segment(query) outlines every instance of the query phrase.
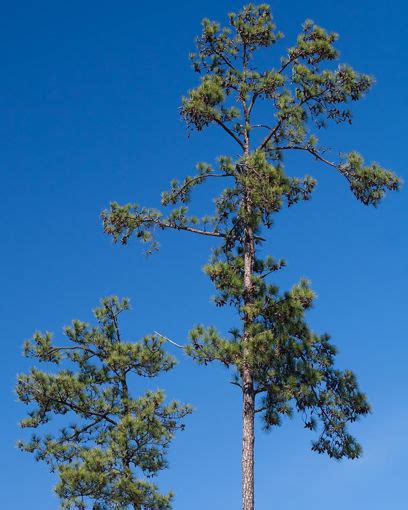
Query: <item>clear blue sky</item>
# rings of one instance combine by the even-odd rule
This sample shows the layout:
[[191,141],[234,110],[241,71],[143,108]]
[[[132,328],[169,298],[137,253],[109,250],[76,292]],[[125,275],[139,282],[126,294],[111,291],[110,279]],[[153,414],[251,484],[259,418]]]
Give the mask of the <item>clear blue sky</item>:
[[[208,303],[213,288],[199,268],[206,262],[211,242],[180,234],[162,236],[162,252],[147,260],[136,242],[125,248],[114,246],[103,234],[98,214],[113,199],[124,202],[137,200],[153,207],[170,179],[190,173],[198,160],[210,161],[226,151],[221,133],[213,130],[188,138],[177,112],[181,96],[197,82],[186,58],[204,16],[224,20],[227,11],[240,8],[242,2],[218,0],[161,2],[131,1],[7,2],[2,5],[0,37],[2,77],[0,82],[1,260],[1,393],[3,416],[0,422],[1,451],[0,506],[8,510],[58,508],[52,489],[55,479],[29,455],[20,453],[13,445],[21,434],[16,425],[26,409],[15,401],[13,390],[16,373],[29,367],[21,355],[21,343],[37,329],[54,331],[60,337],[61,327],[73,318],[90,319],[90,312],[101,296],[113,294],[130,296],[134,310],[125,322],[129,338],[135,339],[156,329],[181,342],[189,328],[198,321],[228,329],[230,317]],[[320,181],[312,202],[281,214],[267,244],[274,256],[287,258],[289,265],[278,282],[287,287],[303,275],[311,279],[319,298],[309,318],[315,330],[330,332],[340,350],[339,366],[355,369],[375,412],[352,428],[366,450],[362,460],[337,463],[309,451],[312,436],[296,418],[268,435],[258,430],[256,445],[257,510],[332,509],[402,510],[406,504],[408,408],[406,371],[407,361],[408,212],[407,189],[386,198],[378,210],[364,208],[353,199],[343,180],[311,161],[306,168],[291,167],[290,172],[312,172]],[[355,149],[406,177],[407,79],[406,4],[403,0],[275,1],[272,6],[280,29],[287,34],[281,48],[291,45],[302,21],[308,17],[339,34],[342,60],[377,77],[375,89],[355,108],[356,119],[351,129],[332,129],[329,144],[343,151]],[[171,487],[176,493],[175,510],[239,509],[240,505],[240,395],[223,369],[214,367],[201,368],[182,358],[176,370],[160,381],[169,395],[194,404],[197,410],[171,448],[169,470],[158,479],[163,489]],[[204,209],[210,196],[206,191],[197,198]]]

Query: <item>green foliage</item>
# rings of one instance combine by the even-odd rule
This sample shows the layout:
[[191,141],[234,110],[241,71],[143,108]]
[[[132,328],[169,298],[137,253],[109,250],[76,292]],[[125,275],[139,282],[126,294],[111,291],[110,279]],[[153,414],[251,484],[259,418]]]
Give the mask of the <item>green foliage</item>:
[[338,459],[344,457],[355,458],[360,455],[361,449],[358,443],[347,431],[347,423],[356,421],[360,415],[366,415],[370,409],[365,396],[359,389],[353,373],[349,370],[341,371],[334,368],[336,350],[327,335],[317,335],[312,332],[305,321],[305,311],[312,306],[313,293],[307,282],[303,280],[288,292],[279,296],[277,287],[263,283],[261,279],[254,277],[255,299],[248,305],[242,298],[242,280],[234,271],[231,279],[226,275],[231,273],[231,264],[221,268],[219,263],[206,268],[223,296],[216,302],[223,304],[229,303],[238,305],[242,318],[250,318],[249,341],[244,340],[243,330],[233,330],[229,339],[222,338],[214,328],[195,327],[190,333],[191,343],[186,349],[188,354],[201,364],[217,361],[235,369],[234,383],[242,388],[241,372],[244,366],[249,367],[252,375],[257,402],[255,412],[261,414],[266,431],[281,423],[281,415],[291,416],[294,409],[301,413],[306,428],[313,430],[320,426],[319,438],[313,443],[312,449]]
[[21,422],[23,428],[38,428],[46,425],[54,416],[67,422],[57,435],[47,433],[33,435],[29,442],[20,441],[19,446],[22,450],[35,454],[37,460],[45,461],[60,476],[56,489],[63,508],[92,509],[171,509],[172,494],[163,495],[148,479],[167,466],[165,453],[176,430],[183,428],[182,418],[191,412],[191,408],[174,401],[167,404],[162,390],[149,391],[138,397],[133,397],[129,389],[131,377],[137,376],[150,378],[171,370],[176,361],[162,349],[162,340],[155,336],[147,336],[138,342],[126,342],[121,339],[118,318],[122,312],[129,309],[129,302],[112,297],[101,300],[102,306],[94,311],[97,322],[96,327],[77,320],[64,330],[69,343],[65,346],[54,346],[51,333],[36,333],[24,346],[24,356],[56,366],[57,371],[47,372],[33,367],[28,374],[19,375],[16,389],[19,400],[32,408]]
[[347,161],[340,166],[340,172],[346,177],[350,184],[350,188],[353,193],[360,201],[366,205],[372,205],[377,206],[385,194],[385,189],[394,190],[398,190],[400,185],[398,177],[392,172],[383,168],[378,163],[373,163],[368,166],[364,166],[364,161],[361,155],[355,152],[353,152],[347,155]]
[[[222,85],[222,79],[218,76],[212,76],[210,75],[203,78],[200,86],[190,92],[188,99],[184,97],[182,109],[183,114],[189,125],[194,125],[199,131],[215,120],[219,119],[226,120],[227,115],[229,120],[233,118],[234,114],[225,114],[216,108],[224,99],[224,91]],[[226,111],[231,113],[231,110]]]
[[[186,207],[177,208],[167,217],[157,210],[141,208],[134,204],[120,206],[114,202],[102,215],[105,232],[125,244],[132,234],[150,243],[153,249],[158,247],[151,234],[155,228],[192,229],[206,235],[224,237],[232,226],[236,228],[233,217],[223,233],[221,227],[237,208],[245,188],[258,207],[257,222],[264,220],[266,228],[272,226],[271,213],[278,212],[284,202],[290,205],[310,198],[317,180],[309,176],[296,178],[286,176],[283,164],[284,154],[289,150],[302,151],[324,164],[336,170],[347,179],[356,198],[364,204],[377,206],[387,190],[398,190],[400,186],[399,178],[376,163],[364,167],[362,157],[355,151],[337,162],[327,159],[327,150],[319,145],[315,130],[325,127],[328,121],[352,123],[352,115],[348,103],[361,99],[374,83],[370,76],[356,72],[349,66],[341,65],[336,69],[322,68],[323,63],[335,60],[339,55],[334,45],[338,36],[307,20],[295,45],[290,48],[275,68],[260,70],[254,65],[255,52],[261,47],[266,48],[276,43],[283,35],[276,32],[269,8],[265,5],[256,6],[249,4],[239,14],[229,14],[230,27],[222,27],[217,23],[204,19],[202,36],[197,39],[197,52],[190,55],[195,69],[201,76],[201,83],[183,99],[181,113],[190,128],[200,130],[211,124],[218,125],[239,144],[244,154],[235,160],[227,156],[219,159],[219,170],[215,171],[211,166],[203,163],[198,166],[199,174],[186,178],[181,185],[174,180],[171,191],[162,194],[162,206],[188,202],[193,188],[213,177],[232,178],[235,186],[228,188],[217,201],[217,209],[214,215],[201,218],[189,215]],[[255,124],[251,121],[254,108],[262,101],[267,101],[274,109],[274,115],[269,114],[265,124]],[[209,231],[210,224],[213,228],[212,235]],[[266,135],[258,136],[264,130]]]
[[[364,167],[363,157],[354,151],[334,162],[329,158],[327,149],[319,145],[317,131],[327,127],[330,122],[347,125],[352,122],[351,103],[364,97],[373,84],[373,78],[342,64],[335,67],[338,54],[335,44],[338,36],[307,20],[296,42],[273,64],[271,51],[266,70],[256,65],[257,50],[266,52],[283,37],[277,32],[269,7],[249,4],[238,13],[229,14],[229,26],[222,27],[216,22],[204,19],[202,34],[197,40],[197,51],[190,55],[194,69],[200,76],[200,82],[182,101],[181,114],[189,129],[201,130],[212,125],[222,129],[238,146],[241,154],[234,158],[227,156],[219,157],[217,170],[206,164],[199,164],[197,175],[173,182],[170,190],[162,195],[162,205],[176,207],[166,216],[131,205],[122,207],[115,203],[102,214],[105,232],[125,243],[133,233],[144,240],[158,228],[170,228],[220,238],[220,242],[205,270],[216,287],[215,305],[230,305],[236,309],[241,324],[232,330],[230,339],[222,338],[214,328],[197,327],[192,331],[187,353],[204,365],[215,360],[235,369],[235,383],[243,389],[243,372],[250,373],[257,405],[255,411],[261,414],[267,429],[280,423],[280,417],[296,410],[304,416],[306,428],[313,429],[320,426],[320,436],[313,445],[314,450],[338,458],[356,458],[361,448],[347,430],[347,425],[370,411],[351,371],[339,371],[334,368],[335,350],[327,335],[320,336],[313,333],[306,323],[305,313],[313,303],[313,292],[305,281],[282,294],[267,279],[285,263],[258,256],[263,231],[272,227],[275,216],[281,209],[310,199],[316,183],[314,176],[292,177],[285,172],[285,156],[288,151],[302,151],[307,157],[344,176],[356,198],[365,205],[377,206],[387,191],[397,191],[401,184],[397,175],[375,163]],[[193,189],[214,177],[222,177],[227,183],[223,191],[215,200],[215,210],[211,216],[189,217],[186,205],[190,200]],[[266,101],[269,108],[259,108]]]

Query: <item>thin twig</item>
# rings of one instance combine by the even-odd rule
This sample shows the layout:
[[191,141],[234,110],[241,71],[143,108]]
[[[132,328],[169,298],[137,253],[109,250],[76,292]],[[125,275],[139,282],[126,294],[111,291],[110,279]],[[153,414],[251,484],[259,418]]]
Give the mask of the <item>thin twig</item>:
[[274,150],[278,151],[281,150],[300,150],[308,152],[312,155],[318,160],[332,167],[337,169],[338,165],[333,162],[328,160],[322,156],[321,155],[316,148],[314,148],[310,146],[302,146],[290,145],[288,146],[274,147]]
[[163,335],[156,331],[154,331],[154,333],[170,343],[176,347],[182,349],[184,349],[184,346],[177,343],[173,341],[167,337]]

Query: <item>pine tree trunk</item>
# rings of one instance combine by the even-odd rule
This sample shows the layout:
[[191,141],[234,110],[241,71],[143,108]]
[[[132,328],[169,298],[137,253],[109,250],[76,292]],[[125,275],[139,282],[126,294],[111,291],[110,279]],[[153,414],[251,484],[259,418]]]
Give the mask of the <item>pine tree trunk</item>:
[[242,421],[242,510],[254,510],[254,441],[255,437],[254,432],[254,389],[251,375],[249,369],[244,369],[243,374],[243,398]]
[[[249,359],[250,355],[248,345],[250,338],[250,331],[251,319],[245,312],[243,333],[244,355],[244,364],[241,370],[243,398],[242,421],[242,510],[254,510],[254,450],[255,436],[254,427],[255,405],[255,396],[253,380],[250,367]],[[252,205],[246,189],[244,192],[243,203],[246,215],[244,233],[244,241],[243,245],[244,257],[244,299],[245,305],[250,304],[253,300],[253,285],[252,281],[255,256],[255,251],[254,234],[252,226]],[[250,126],[250,113],[244,99],[242,103],[245,120],[244,143],[244,157],[250,156],[250,139],[248,126]],[[246,48],[244,45],[244,70],[246,70]],[[248,168],[244,169],[247,173]]]
[[[129,395],[128,386],[126,378],[126,374],[122,371],[121,385],[122,389],[122,393],[121,398],[122,398],[123,406],[122,419],[126,417],[129,413]],[[130,481],[132,479],[132,473],[129,458],[126,452],[122,459],[123,468],[127,475]],[[142,510],[142,505],[138,502],[134,502],[130,504],[134,510]],[[118,336],[118,342],[120,339]]]
[[[250,339],[250,333],[249,328],[251,324],[251,319],[245,314],[244,321],[244,356],[249,362],[244,364],[241,374],[242,378],[243,399],[242,420],[242,510],[254,510],[254,446],[255,438],[254,427],[255,405],[255,397],[253,381],[249,364],[250,353],[247,345]],[[245,304],[251,303],[253,299],[253,290],[252,280],[255,251],[253,229],[248,225],[245,230],[244,253],[244,298]],[[249,218],[251,213],[251,204],[246,196],[246,211]]]

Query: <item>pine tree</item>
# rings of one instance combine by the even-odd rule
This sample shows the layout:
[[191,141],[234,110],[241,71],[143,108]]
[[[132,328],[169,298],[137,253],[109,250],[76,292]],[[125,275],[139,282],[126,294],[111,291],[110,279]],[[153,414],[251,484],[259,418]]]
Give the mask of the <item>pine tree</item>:
[[[188,176],[181,182],[173,181],[170,190],[162,194],[161,204],[172,208],[169,214],[134,204],[120,205],[114,202],[102,215],[105,232],[125,245],[133,234],[148,244],[148,252],[158,248],[154,233],[158,230],[171,229],[218,238],[220,242],[205,270],[217,289],[216,306],[232,305],[236,309],[240,322],[226,339],[212,327],[199,326],[192,330],[187,352],[200,363],[218,361],[235,370],[234,382],[242,391],[242,510],[254,510],[254,416],[259,413],[267,430],[279,424],[282,416],[298,411],[304,418],[306,427],[320,431],[311,449],[335,458],[357,458],[361,452],[360,446],[346,426],[369,412],[369,405],[352,372],[336,370],[334,366],[336,350],[328,335],[316,335],[306,323],[305,313],[312,305],[314,297],[308,281],[302,280],[290,290],[282,293],[269,281],[270,275],[284,266],[286,262],[259,255],[263,243],[262,230],[272,228],[274,216],[285,206],[291,206],[310,199],[316,183],[312,176],[292,177],[284,170],[285,155],[291,151],[300,151],[313,160],[341,174],[356,198],[365,205],[377,206],[387,190],[398,190],[401,183],[395,174],[376,163],[366,165],[360,153],[352,152],[332,160],[328,150],[319,144],[316,132],[332,123],[348,125],[353,121],[349,103],[361,99],[374,83],[372,77],[357,72],[347,65],[332,65],[339,55],[334,45],[338,36],[307,20],[296,42],[280,60],[265,70],[256,65],[257,50],[264,52],[279,42],[283,35],[277,31],[268,5],[249,5],[237,13],[229,13],[229,26],[223,27],[216,22],[204,18],[202,34],[197,40],[197,52],[190,54],[193,67],[200,77],[200,83],[182,99],[181,114],[190,130],[202,131],[206,126],[215,125],[233,141],[240,152],[238,157],[220,156],[216,166],[199,162],[196,175]],[[229,184],[215,200],[215,211],[211,216],[198,218],[189,214],[188,205],[194,187],[215,179],[223,179]]]
[[[64,331],[69,343],[63,346],[54,345],[51,333],[36,333],[24,346],[24,356],[56,366],[58,371],[48,372],[34,368],[27,374],[19,375],[16,389],[19,400],[33,407],[21,422],[22,427],[37,428],[42,427],[45,431],[43,435],[34,435],[29,442],[20,441],[19,446],[22,450],[35,454],[37,460],[45,461],[53,472],[58,472],[59,480],[55,490],[64,508],[104,510],[113,509],[166,510],[171,508],[172,494],[161,494],[156,485],[147,480],[166,467],[166,451],[176,430],[183,428],[182,420],[191,410],[189,406],[181,405],[175,401],[165,404],[162,390],[148,391],[143,395],[134,398],[131,393],[131,378],[136,376],[151,378],[172,368],[176,361],[162,349],[163,340],[156,335],[144,337],[140,342],[126,342],[122,340],[117,317],[130,307],[128,301],[112,297],[103,299],[100,308],[93,311],[98,323],[94,327],[75,319]],[[51,434],[47,425],[53,417],[66,424],[57,435]]]

